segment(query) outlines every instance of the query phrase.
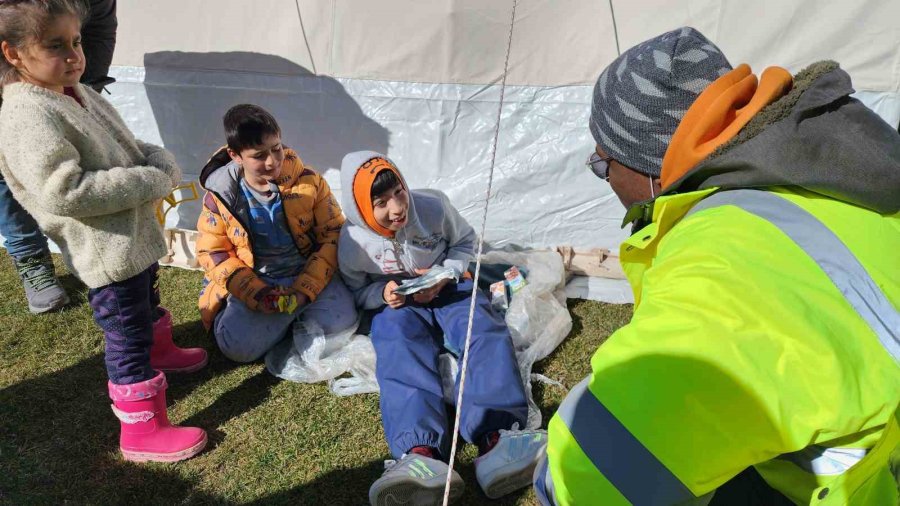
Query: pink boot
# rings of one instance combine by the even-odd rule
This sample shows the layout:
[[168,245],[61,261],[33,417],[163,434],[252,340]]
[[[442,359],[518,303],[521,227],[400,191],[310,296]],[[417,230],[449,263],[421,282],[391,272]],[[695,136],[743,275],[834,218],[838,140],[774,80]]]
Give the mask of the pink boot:
[[167,388],[165,376],[161,371],[156,377],[143,382],[127,385],[118,385],[108,382],[109,395],[113,401],[112,410],[120,420],[120,449],[125,460],[140,462],[146,461],[171,462],[187,459],[201,452],[207,443],[207,435],[201,428],[172,426],[167,417],[165,392]]
[[172,334],[172,316],[168,310],[161,308],[165,313],[153,326],[154,334],[150,360],[153,369],[168,373],[187,373],[196,371],[203,368],[208,363],[208,356],[206,350],[199,348],[179,348],[174,344]]

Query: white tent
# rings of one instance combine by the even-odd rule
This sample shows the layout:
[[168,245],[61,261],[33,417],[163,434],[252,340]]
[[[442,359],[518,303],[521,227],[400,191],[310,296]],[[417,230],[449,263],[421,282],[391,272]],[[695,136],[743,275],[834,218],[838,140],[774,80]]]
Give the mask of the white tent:
[[[286,144],[298,150],[305,161],[319,170],[339,194],[338,167],[345,152],[362,149],[382,150],[398,162],[413,187],[434,187],[445,191],[474,226],[480,224],[511,11],[512,1],[458,0],[258,0],[120,0],[118,43],[111,73],[117,80],[108,96],[140,138],[163,144],[175,153],[188,178],[195,178],[210,153],[224,142],[220,117],[229,106],[243,102],[258,103],[274,113],[284,130]],[[622,50],[664,31],[685,25],[694,26],[717,43],[733,64],[748,62],[758,74],[765,66],[780,65],[794,73],[817,60],[835,59],[851,74],[858,97],[897,127],[900,110],[900,2],[881,0],[762,0],[755,2],[728,0],[640,0],[519,0],[486,239],[494,245],[604,247],[615,249],[626,233],[619,228],[623,211],[607,185],[590,174],[582,165],[593,145],[587,126],[592,85],[599,72]],[[195,228],[197,202],[182,205],[167,218],[169,227]]]

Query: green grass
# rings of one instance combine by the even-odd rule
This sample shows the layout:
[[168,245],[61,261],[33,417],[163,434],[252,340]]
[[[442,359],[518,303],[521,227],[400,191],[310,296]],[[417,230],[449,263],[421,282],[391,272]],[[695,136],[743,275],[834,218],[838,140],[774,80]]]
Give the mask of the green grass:
[[[118,422],[109,409],[103,360],[103,340],[86,301],[87,289],[68,274],[62,279],[74,303],[62,312],[39,316],[29,315],[19,282],[8,258],[0,261],[0,387],[0,504],[114,504],[137,503],[172,504],[279,504],[354,505],[367,503],[368,486],[382,473],[384,459],[389,458],[380,422],[377,394],[338,398],[324,384],[308,385],[282,381],[269,375],[262,364],[238,365],[225,360],[204,333],[195,306],[200,273],[167,268],[160,270],[163,302],[175,316],[175,340],[183,345],[203,346],[210,351],[210,366],[191,375],[169,375],[169,417],[176,423],[203,427],[209,432],[209,448],[196,458],[176,464],[134,464],[123,461],[117,451]],[[589,358],[603,340],[630,318],[631,306],[615,306],[583,301],[569,301],[575,324],[571,335],[550,358],[535,365],[535,370],[572,387],[589,372]],[[457,468],[468,485],[462,504],[481,504],[488,501],[478,488],[472,467],[473,447],[465,445]],[[560,388],[535,385],[535,397],[545,414],[545,424],[564,396]],[[537,504],[529,488],[492,504]]]

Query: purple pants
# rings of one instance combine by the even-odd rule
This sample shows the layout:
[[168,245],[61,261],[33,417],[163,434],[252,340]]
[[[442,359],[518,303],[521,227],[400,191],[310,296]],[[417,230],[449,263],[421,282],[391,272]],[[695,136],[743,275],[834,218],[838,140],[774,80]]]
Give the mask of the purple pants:
[[135,276],[125,280],[89,290],[88,299],[96,322],[104,332],[105,342],[105,361],[109,380],[116,384],[132,384],[151,379],[155,374],[150,365],[150,351],[153,341],[153,324],[163,314],[159,309],[158,264],[154,263],[144,271]]

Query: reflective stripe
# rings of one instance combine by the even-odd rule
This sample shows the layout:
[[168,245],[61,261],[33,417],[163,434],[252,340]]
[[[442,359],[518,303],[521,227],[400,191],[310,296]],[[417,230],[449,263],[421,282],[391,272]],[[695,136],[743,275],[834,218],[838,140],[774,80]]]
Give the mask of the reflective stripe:
[[572,389],[558,409],[557,415],[566,425],[583,452],[591,461],[596,468],[627,500],[636,505],[655,504],[668,505],[696,499],[693,493],[673,474],[607,410],[588,388],[590,376]]
[[724,205],[732,205],[766,220],[778,228],[816,262],[859,315],[873,330],[888,353],[900,363],[900,315],[851,251],[830,229],[810,213],[794,203],[771,192],[756,190],[731,190],[717,193],[703,200],[691,209],[686,217],[703,210]]
[[535,494],[541,506],[557,506],[555,489],[553,483],[552,476],[549,470],[549,457],[545,454],[539,462],[535,472],[533,480],[534,482]]

